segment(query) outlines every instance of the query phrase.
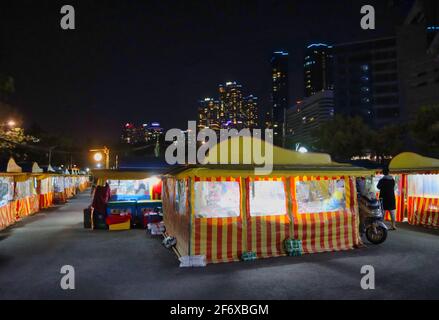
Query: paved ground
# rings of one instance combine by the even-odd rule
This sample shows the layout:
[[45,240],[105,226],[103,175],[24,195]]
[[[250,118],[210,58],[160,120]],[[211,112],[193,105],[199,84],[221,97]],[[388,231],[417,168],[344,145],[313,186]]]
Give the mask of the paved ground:
[[[404,226],[392,233],[384,245],[348,252],[311,255],[298,258],[281,258],[262,260],[250,263],[237,263],[214,265],[199,269],[180,269],[174,254],[160,245],[160,240],[148,237],[142,229],[112,233],[104,231],[90,231],[82,228],[82,210],[90,200],[86,193],[73,200],[67,205],[49,210],[31,217],[0,233],[0,299],[246,299],[405,299],[410,298],[439,299],[439,232]],[[60,288],[60,267],[67,264],[75,266],[76,275],[76,290],[65,291]],[[366,291],[360,289],[360,268],[365,264],[374,266],[376,271],[376,290]]]

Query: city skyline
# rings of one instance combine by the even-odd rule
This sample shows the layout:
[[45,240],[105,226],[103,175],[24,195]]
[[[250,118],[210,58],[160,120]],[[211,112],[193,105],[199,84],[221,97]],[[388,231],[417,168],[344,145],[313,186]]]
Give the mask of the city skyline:
[[[105,133],[108,129],[132,119],[157,119],[167,128],[185,126],[179,115],[183,109],[188,118],[196,121],[197,111],[193,106],[200,97],[214,95],[213,88],[219,83],[235,80],[246,85],[259,100],[261,119],[267,108],[271,108],[271,85],[269,60],[273,51],[284,50],[289,52],[291,61],[289,72],[292,79],[290,87],[290,100],[294,101],[302,96],[303,78],[301,64],[307,44],[322,41],[330,43],[345,42],[392,34],[396,22],[401,20],[400,7],[391,9],[393,13],[388,14],[388,4],[381,1],[372,1],[377,8],[380,27],[377,31],[363,31],[358,24],[360,4],[347,1],[343,4],[330,5],[325,1],[319,1],[319,6],[298,2],[269,4],[258,1],[252,8],[243,3],[224,7],[218,3],[195,6],[191,4],[171,6],[152,2],[147,12],[140,3],[117,4],[109,8],[83,3],[78,6],[78,29],[70,33],[64,33],[50,25],[51,18],[58,24],[58,7],[49,3],[28,13],[21,13],[18,5],[9,7],[9,14],[1,23],[20,24],[20,28],[11,28],[13,35],[3,35],[0,47],[0,67],[16,79],[15,104],[28,122],[34,121],[54,132],[67,130],[80,139],[84,138],[84,132],[73,125],[76,121],[90,128],[92,142],[106,143],[118,139],[113,129],[109,134]],[[154,18],[143,19],[159,10],[174,22],[166,27],[183,29],[178,34],[184,35],[185,41],[175,39],[173,51],[162,51],[159,46],[171,39],[160,21]],[[27,24],[38,24],[47,31],[44,39],[32,37]],[[331,30],[314,25],[307,20],[304,12],[332,26]],[[177,19],[179,10],[190,16],[205,16],[198,23]],[[226,47],[218,47],[215,41],[209,40],[213,34],[218,34],[221,39],[229,36]],[[101,27],[109,14],[118,18],[109,29]],[[230,32],[240,26],[253,25],[255,21],[260,21],[258,28],[243,28],[237,33]],[[139,28],[150,36],[148,43],[137,36]],[[207,30],[199,31],[199,24],[203,25],[207,18],[212,22]],[[151,40],[159,45],[158,50],[151,51],[148,44]],[[157,26],[155,36],[146,28],[152,23]],[[211,8],[221,8],[223,13],[213,16]],[[348,33],[343,32],[347,25],[358,26]],[[35,52],[35,63],[24,52]],[[168,63],[150,63],[159,60],[163,56]],[[243,9],[249,12],[244,19],[240,13]],[[75,62],[79,59],[87,62],[80,66]],[[382,15],[380,8],[386,8],[385,20]],[[218,28],[224,24],[229,25],[223,30]],[[307,26],[299,31],[298,25]],[[339,16],[345,16],[344,21],[340,21]],[[298,19],[287,19],[293,15]],[[203,48],[209,48],[209,52],[204,52]],[[68,118],[75,121],[62,121]],[[271,12],[273,17],[264,13]],[[15,39],[22,39],[19,44]]]

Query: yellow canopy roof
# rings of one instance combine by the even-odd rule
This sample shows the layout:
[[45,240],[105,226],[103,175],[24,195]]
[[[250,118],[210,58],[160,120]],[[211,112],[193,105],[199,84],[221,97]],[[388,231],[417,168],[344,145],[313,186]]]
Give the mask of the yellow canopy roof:
[[[375,171],[356,167],[350,165],[333,162],[329,154],[317,153],[302,153],[281,148],[273,145],[273,152],[272,157],[265,158],[266,164],[273,164],[273,172],[267,177],[300,176],[325,176],[329,177],[346,176],[364,176],[373,175]],[[251,177],[255,176],[255,160],[251,157],[251,164],[245,164],[244,160],[244,156],[252,152],[255,143],[261,144],[262,153],[265,154],[265,143],[259,139],[254,137],[235,137],[229,140],[221,142],[211,148],[210,152],[205,158],[206,162],[211,163],[219,163],[221,151],[228,150],[228,164],[211,164],[196,166],[189,166],[185,168],[178,168],[168,174],[181,178],[190,176],[205,177]],[[233,158],[236,164],[231,164]]]
[[[239,159],[239,164],[249,164],[249,162],[244,163],[245,157],[248,157],[252,164],[256,164],[251,154],[256,144],[260,145],[262,153],[265,154],[265,142],[259,138],[253,137],[234,137],[232,138],[221,142],[217,144],[210,149],[209,153],[204,159],[210,163],[220,163],[221,152],[227,150],[228,154],[228,164],[237,163],[237,161],[232,162],[232,159]],[[273,149],[273,156],[266,159],[266,163],[277,165],[293,165],[336,166],[348,166],[350,165],[333,162],[329,154],[319,153],[302,153],[286,149],[269,144]]]
[[419,154],[409,152],[405,152],[400,154],[392,159],[389,166],[390,171],[439,171],[439,159],[431,158],[419,155]]
[[[293,176],[320,177],[338,177],[347,176],[364,177],[373,175],[375,171],[361,168],[351,167],[353,168],[345,167],[320,167],[322,168],[301,166],[302,167],[274,167],[272,173],[268,175],[260,176],[261,177],[289,177]],[[204,167],[196,167],[188,168],[179,172],[169,173],[179,179],[189,177],[198,177],[202,178],[217,177],[228,177],[237,178],[256,177],[255,171],[253,170],[241,168],[238,165],[233,168],[225,168],[221,165],[216,168]]]
[[99,185],[103,185],[108,180],[141,180],[156,176],[163,174],[160,170],[154,170],[132,171],[126,171],[108,170],[92,170],[92,176],[97,180]]
[[33,175],[30,173],[20,173],[22,172],[13,173],[15,172],[3,173],[4,172],[0,173],[0,176],[7,177],[11,177],[13,178],[15,182],[23,182],[33,178]]

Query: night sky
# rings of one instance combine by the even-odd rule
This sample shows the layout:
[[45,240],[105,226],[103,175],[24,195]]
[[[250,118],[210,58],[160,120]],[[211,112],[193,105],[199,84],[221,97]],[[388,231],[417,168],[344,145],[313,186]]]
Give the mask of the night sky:
[[[217,85],[229,81],[237,81],[243,85],[245,93],[257,95],[264,109],[270,105],[270,59],[272,51],[285,50],[290,52],[291,99],[301,98],[303,88],[302,71],[305,45],[312,42],[341,43],[395,34],[395,26],[401,19],[401,8],[392,8],[387,0],[354,0],[222,1],[166,1],[133,1],[25,1],[0,1],[0,72],[12,75],[16,82],[15,103],[23,114],[27,123],[35,122],[48,130],[74,136],[87,144],[114,142],[119,136],[122,124],[129,121],[138,122],[159,121],[167,128],[175,127],[186,128],[188,120],[196,120],[197,101],[206,96],[217,96]],[[360,27],[360,7],[365,4],[373,4],[377,11],[377,31],[363,31]],[[60,9],[63,4],[74,5],[76,12],[76,30],[65,31],[60,28]]]

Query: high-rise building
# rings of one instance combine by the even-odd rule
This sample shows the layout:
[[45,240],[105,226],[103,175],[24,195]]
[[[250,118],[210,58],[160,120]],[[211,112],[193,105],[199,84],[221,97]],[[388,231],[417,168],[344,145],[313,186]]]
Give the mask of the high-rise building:
[[198,110],[198,129],[210,128],[217,131],[221,129],[236,129],[240,130],[244,128],[254,129],[259,127],[258,122],[258,98],[252,95],[246,96],[244,98],[242,86],[234,82],[228,82],[224,85],[219,85],[219,99],[206,98],[201,101]]
[[333,59],[333,55],[332,53],[333,47],[329,45],[321,43],[308,45],[305,55],[304,64],[304,75],[305,97],[309,97],[318,92],[326,90],[333,90],[334,88],[332,69]]
[[164,134],[164,130],[158,122],[153,122],[149,123],[145,123],[141,125],[137,125],[133,123],[125,123],[122,133],[121,138],[122,143],[126,144],[135,145],[150,144],[154,144],[161,139]]
[[150,122],[152,123],[147,123],[143,124],[141,129],[140,130],[142,133],[143,137],[143,141],[147,143],[148,144],[154,144],[161,141],[161,140],[164,135],[164,130],[161,126],[159,122]]
[[292,108],[287,111],[287,126],[286,147],[293,148],[297,143],[308,148],[315,142],[314,131],[323,123],[332,119],[334,115],[334,91],[329,90],[327,91],[321,91],[299,102]]
[[418,0],[414,4],[405,21],[404,25],[398,28],[397,32],[398,54],[398,68],[401,90],[401,98],[404,108],[403,113],[405,122],[412,119],[421,107],[428,106],[439,105],[439,2],[436,0]]
[[289,68],[288,57],[288,53],[283,51],[274,52],[271,60],[272,74],[272,128],[274,132],[274,144],[282,146],[284,142],[285,130],[285,119],[286,111],[289,105],[289,79],[288,72]]
[[411,25],[414,26],[420,26],[424,27],[424,36],[426,39],[426,45],[429,46],[434,45],[435,39],[437,43],[439,40],[436,36],[439,34],[439,2],[436,0],[416,0],[413,5],[410,11],[405,20],[405,26]]
[[123,128],[121,137],[121,141],[126,144],[138,144],[142,139],[142,135],[138,128],[135,124],[131,123],[126,123]]
[[336,114],[341,114],[349,116],[361,116],[371,127],[381,127],[389,124],[393,124],[400,119],[401,115],[400,91],[398,78],[397,39],[393,37],[336,45],[334,49],[335,109]]
[[218,131],[221,129],[222,118],[220,114],[220,102],[212,98],[206,98],[202,100],[201,99],[198,111],[198,129],[201,130],[205,128],[209,128]]
[[224,113],[224,117],[222,123],[222,128],[233,128],[240,129],[244,128],[245,122],[245,116],[243,96],[242,90],[242,86],[234,82],[228,82],[224,85],[219,85],[219,97],[220,107],[221,113]]
[[244,126],[245,128],[254,129],[259,127],[258,108],[258,98],[252,95],[243,98],[245,120]]

